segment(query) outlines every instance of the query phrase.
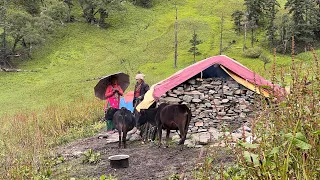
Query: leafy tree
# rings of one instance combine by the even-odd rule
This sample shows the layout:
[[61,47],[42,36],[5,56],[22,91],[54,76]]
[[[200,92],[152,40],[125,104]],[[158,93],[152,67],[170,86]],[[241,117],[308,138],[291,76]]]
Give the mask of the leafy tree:
[[67,4],[66,4],[63,2],[54,2],[43,11],[44,14],[50,17],[54,20],[60,22],[62,25],[67,20],[68,16],[68,9]]
[[201,55],[201,54],[198,50],[197,45],[201,44],[202,42],[203,41],[199,40],[195,30],[194,30],[192,38],[190,41],[191,46],[192,46],[189,50],[188,52],[190,52],[193,54],[194,60],[194,64],[196,61],[196,56]]
[[266,72],[266,65],[271,62],[271,59],[263,54],[260,55],[260,59],[264,64],[264,69]]
[[23,38],[29,32],[32,27],[31,22],[32,24],[32,17],[30,14],[19,11],[16,12],[8,14],[8,18],[7,21],[8,26],[7,31],[8,31],[8,35],[12,37],[13,41],[14,41],[13,46],[11,51],[14,52],[15,52],[16,47],[18,44]]
[[[100,26],[105,26],[105,19],[108,18],[109,12],[116,10],[121,10],[122,8],[121,4],[121,0],[79,0],[80,6],[82,7],[83,13],[83,17],[85,17],[88,23],[92,23],[93,24],[98,22]],[[97,13],[99,18],[97,21]]]
[[13,4],[22,6],[23,9],[30,14],[34,16],[39,14],[41,11],[41,4],[43,4],[43,0],[11,0]]
[[63,1],[68,7],[67,16],[67,20],[68,22],[72,22],[74,18],[71,14],[72,7],[74,6],[74,0],[63,0]]
[[238,35],[240,34],[241,30],[242,24],[244,13],[242,11],[238,10],[237,10],[233,12],[232,17],[234,22],[235,28],[236,31]]
[[7,63],[6,52],[7,54],[7,37],[6,31],[7,11],[7,4],[6,0],[2,0],[4,1],[0,1],[0,30],[2,30],[1,34],[0,35],[0,67],[6,65]]

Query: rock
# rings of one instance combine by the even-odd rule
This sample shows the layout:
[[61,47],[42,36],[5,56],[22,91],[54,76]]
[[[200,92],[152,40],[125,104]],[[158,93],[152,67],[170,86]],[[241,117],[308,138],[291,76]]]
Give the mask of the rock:
[[234,91],[235,96],[236,95],[240,95],[241,94],[241,90],[240,89],[236,89],[238,90]]
[[177,90],[179,91],[183,91],[185,89],[182,87],[178,87]]
[[178,97],[177,94],[168,93],[168,96],[173,97]]
[[188,102],[188,103],[192,101],[193,97],[188,95],[184,95],[186,96],[183,96],[183,101]]
[[196,145],[195,148],[202,148],[204,146],[202,145]]
[[176,142],[180,141],[180,136],[178,135],[174,135],[172,138],[172,140]]
[[225,90],[223,94],[231,96],[233,95],[233,92],[228,90]]
[[188,81],[189,84],[194,85],[196,83],[195,79],[192,79]]
[[209,132],[214,134],[218,133],[218,129],[210,127],[209,130]]
[[211,95],[216,93],[216,91],[214,90],[209,90],[209,94]]
[[231,100],[227,99],[224,99],[220,102],[225,103],[227,103]]
[[223,84],[223,89],[226,90],[230,89],[229,88],[228,86],[224,85]]
[[210,133],[206,132],[207,133],[200,133],[199,140],[199,144],[202,145],[206,145],[211,141],[211,137]]
[[197,99],[192,99],[192,102],[198,103],[202,101],[203,100]]
[[220,116],[222,116],[226,115],[226,112],[218,112],[219,117]]
[[182,95],[184,92],[185,91],[173,90],[173,94],[174,93],[177,95]]
[[247,106],[245,105],[240,105],[239,108],[241,110],[243,110],[247,108]]
[[192,148],[195,147],[195,142],[189,139],[186,139],[184,143],[184,146],[185,144],[188,148]]
[[213,89],[215,87],[213,85],[209,84],[205,84],[204,87],[208,89]]
[[203,129],[201,128],[197,130],[199,131],[197,132],[201,132],[199,133],[203,132],[207,132],[207,129]]
[[72,153],[73,156],[78,157],[84,153],[85,152],[78,151],[76,151]]
[[246,116],[246,114],[241,112],[239,116],[241,118],[245,118]]
[[222,120],[232,120],[234,118],[227,116],[225,116],[220,119]]
[[208,108],[212,108],[212,107],[211,103],[205,103],[205,106]]
[[176,104],[182,101],[178,98],[171,97],[167,97],[163,99],[166,100],[164,101],[171,103],[172,103]]
[[203,122],[196,122],[195,125],[197,127],[202,127],[203,126]]
[[129,140],[132,141],[136,141],[141,140],[141,136],[140,135],[135,133],[134,135],[133,133]]
[[198,142],[200,137],[199,133],[195,133],[197,134],[192,134],[190,138],[192,141],[197,142]]

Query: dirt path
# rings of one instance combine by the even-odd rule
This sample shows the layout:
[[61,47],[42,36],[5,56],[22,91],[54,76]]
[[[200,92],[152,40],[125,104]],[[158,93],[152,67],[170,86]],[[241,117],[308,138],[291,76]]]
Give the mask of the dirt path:
[[[152,179],[166,179],[176,173],[180,174],[184,172],[187,179],[194,179],[192,173],[195,167],[200,162],[204,162],[198,158],[201,149],[195,148],[186,148],[186,146],[182,152],[176,145],[172,145],[168,148],[159,148],[151,143],[142,145],[140,141],[128,142],[128,149],[118,149],[118,143],[107,143],[107,139],[99,139],[98,136],[88,138],[73,142],[57,149],[57,153],[69,157],[67,161],[57,166],[54,172],[54,177],[58,179],[62,179],[74,177],[83,179],[84,178],[93,177],[98,178],[102,175],[111,175],[116,176],[119,180]],[[130,164],[129,168],[121,169],[114,169],[110,167],[108,159],[109,155],[126,154],[130,156],[129,163]],[[101,155],[101,161],[95,165],[83,164],[82,162],[83,156],[79,155],[87,150],[91,149],[95,152],[99,152]],[[221,157],[228,161],[232,161],[230,157]]]

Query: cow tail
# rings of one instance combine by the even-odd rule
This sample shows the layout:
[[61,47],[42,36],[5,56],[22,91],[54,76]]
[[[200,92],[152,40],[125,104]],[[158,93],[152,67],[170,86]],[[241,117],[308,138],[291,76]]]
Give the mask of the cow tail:
[[191,110],[186,106],[187,111],[188,115],[187,116],[187,120],[185,126],[185,130],[187,135],[188,130],[188,127],[190,123],[192,115]]

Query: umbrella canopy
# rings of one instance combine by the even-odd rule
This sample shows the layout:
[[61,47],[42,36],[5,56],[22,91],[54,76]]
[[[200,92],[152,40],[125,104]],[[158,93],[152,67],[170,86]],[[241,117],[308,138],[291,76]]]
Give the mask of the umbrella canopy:
[[94,92],[96,97],[100,98],[101,100],[105,100],[105,94],[107,86],[111,84],[111,80],[112,76],[116,76],[118,80],[118,83],[124,92],[127,89],[130,83],[129,75],[128,75],[124,73],[120,72],[118,73],[112,74],[102,77],[94,88]]

